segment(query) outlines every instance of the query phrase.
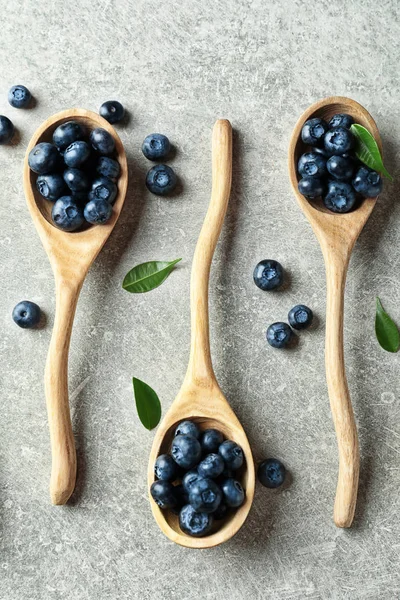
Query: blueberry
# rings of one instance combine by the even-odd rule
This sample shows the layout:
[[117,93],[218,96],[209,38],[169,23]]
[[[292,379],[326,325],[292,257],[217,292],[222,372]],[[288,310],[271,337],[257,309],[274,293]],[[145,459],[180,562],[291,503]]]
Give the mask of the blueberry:
[[262,485],[268,488],[276,488],[282,485],[285,479],[286,473],[285,467],[279,460],[271,458],[272,459],[267,459],[260,463],[257,472],[258,479]]
[[338,156],[334,155],[328,159],[327,164],[327,169],[334,178],[338,180],[350,180],[353,174],[354,168],[354,162],[351,158],[342,156]]
[[225,502],[221,501],[220,505],[219,506],[213,514],[214,519],[217,520],[221,520],[225,518],[227,516],[229,509]]
[[313,147],[312,152],[317,154],[326,158],[328,158],[332,155],[330,153],[326,152],[326,150],[322,147]]
[[186,472],[182,479],[182,484],[184,488],[188,493],[189,491],[191,486],[194,482],[198,480],[200,476],[197,470],[198,469],[193,469]]
[[198,464],[201,457],[201,447],[199,442],[195,437],[188,435],[178,435],[172,440],[171,453],[178,465],[185,469],[191,469]]
[[327,164],[326,166],[326,161],[322,155],[314,152],[308,152],[301,156],[298,162],[298,171],[301,176],[307,176],[320,177],[326,174]]
[[105,101],[101,106],[99,112],[100,116],[107,120],[111,124],[119,122],[123,119],[124,115],[124,107],[120,102],[116,101]]
[[233,441],[229,440],[225,440],[220,446],[218,452],[223,459],[227,468],[230,469],[235,470],[239,469],[242,465],[244,461],[244,457],[242,448],[237,444]]
[[310,326],[312,322],[313,318],[313,313],[311,309],[304,305],[296,305],[289,311],[288,316],[288,320],[291,327],[298,330],[304,329]]
[[298,189],[301,194],[310,199],[314,199],[318,197],[322,196],[325,190],[325,185],[323,181],[315,177],[311,177],[307,176],[302,178],[298,183]]
[[304,143],[309,145],[314,146],[318,145],[322,141],[325,134],[328,130],[328,126],[326,122],[322,119],[318,118],[314,118],[305,122],[302,129],[301,136]]
[[185,506],[189,501],[188,495],[182,484],[178,484],[174,486],[174,493],[177,503],[176,508],[172,509],[175,514],[179,514],[179,513],[183,506]]
[[52,211],[52,219],[55,225],[60,229],[67,232],[75,231],[83,225],[84,219],[82,209],[73,199],[71,196],[63,196],[54,203]]
[[191,536],[198,537],[207,535],[211,530],[213,523],[213,516],[210,514],[198,512],[189,504],[182,508],[179,517],[179,525],[183,532]]
[[46,142],[43,142],[36,145],[30,152],[28,158],[28,162],[30,169],[36,173],[41,174],[50,173],[56,170],[60,159],[57,149],[54,145]]
[[53,142],[57,147],[61,151],[63,151],[74,142],[84,138],[85,136],[85,129],[79,122],[75,121],[69,121],[64,123],[57,127],[53,134]]
[[324,137],[324,144],[325,150],[333,155],[340,155],[349,152],[354,146],[355,141],[352,133],[350,130],[343,127],[335,127],[327,132]]
[[214,479],[221,475],[225,467],[224,461],[220,455],[215,453],[211,453],[206,456],[198,465],[198,472],[201,477]]
[[83,141],[75,141],[67,147],[64,153],[64,161],[68,167],[73,167],[71,168],[80,167],[89,158],[90,154],[90,149],[87,143]]
[[272,347],[277,348],[283,348],[287,346],[291,341],[293,337],[293,333],[291,329],[287,323],[281,322],[277,322],[270,325],[267,330],[266,335],[267,341]]
[[25,86],[21,85],[15,85],[9,90],[8,97],[9,104],[15,108],[26,108],[29,104],[32,97],[30,92]]
[[182,421],[177,427],[175,430],[174,434],[175,436],[180,435],[187,435],[195,437],[197,439],[199,439],[201,433],[199,428],[194,422],[187,420],[186,421]]
[[32,328],[38,325],[41,316],[41,312],[39,307],[37,304],[30,301],[20,301],[14,308],[12,313],[12,317],[14,321],[19,327],[24,328]]
[[169,481],[158,480],[154,482],[151,486],[150,491],[152,497],[157,504],[161,509],[174,508],[177,504],[177,499],[175,494],[174,487]]
[[356,201],[356,196],[353,188],[349,183],[332,180],[328,182],[328,193],[323,198],[323,202],[326,208],[333,212],[340,213],[344,213],[348,212],[353,208]]
[[145,157],[150,160],[158,160],[166,158],[170,151],[171,146],[168,137],[162,134],[154,133],[147,136],[144,141],[142,145],[142,151]]
[[37,189],[42,196],[47,199],[54,202],[59,198],[66,193],[67,187],[64,180],[62,175],[57,173],[51,174],[43,174],[38,176],[36,181],[36,185]]
[[236,480],[231,478],[224,481],[221,486],[224,501],[228,507],[238,508],[242,505],[244,501],[245,495],[242,485]]
[[113,153],[115,148],[115,144],[114,140],[112,136],[109,132],[102,128],[97,128],[92,130],[90,134],[90,142],[93,148],[100,154],[105,155],[109,155]]
[[114,203],[117,196],[117,192],[118,190],[116,184],[110,179],[104,176],[100,176],[95,179],[92,183],[91,191],[92,191],[91,197],[106,200],[111,204]]
[[119,162],[109,157],[101,156],[98,161],[96,168],[97,173],[102,176],[107,177],[108,179],[115,180],[119,178],[120,172],[120,167]]
[[338,113],[333,116],[329,122],[329,127],[332,128],[341,127],[346,128],[350,128],[350,127],[354,122],[354,120],[352,116],[348,114],[342,113]]
[[189,501],[195,510],[199,512],[210,513],[214,512],[218,507],[222,499],[222,493],[220,488],[212,479],[206,478],[200,478],[192,484],[189,491]]
[[362,165],[357,171],[354,178],[352,183],[355,190],[362,195],[367,198],[373,198],[377,196],[381,193],[383,187],[383,183],[380,174]]
[[0,145],[6,144],[12,139],[14,132],[14,126],[10,119],[6,116],[0,115]]
[[274,290],[283,284],[283,269],[280,263],[271,259],[266,259],[259,262],[254,269],[253,275],[254,283],[261,289],[265,291]]
[[73,192],[79,192],[88,190],[90,186],[90,182],[87,174],[82,170],[75,168],[69,168],[63,172],[63,177],[65,182],[69,188]]
[[163,164],[159,164],[151,168],[148,172],[146,178],[146,185],[150,192],[154,194],[163,196],[169,194],[175,189],[177,182],[177,176],[171,167]]
[[172,481],[176,479],[178,470],[177,465],[171,456],[167,454],[162,454],[157,457],[154,470],[156,476],[158,480]]
[[84,217],[86,221],[94,225],[99,224],[103,224],[107,223],[110,219],[113,211],[112,206],[108,201],[101,198],[96,198],[92,199],[92,192],[89,196],[89,202],[85,205],[84,210]]
[[215,429],[207,429],[201,434],[200,442],[203,452],[210,453],[217,452],[219,447],[223,441],[223,436],[221,432]]

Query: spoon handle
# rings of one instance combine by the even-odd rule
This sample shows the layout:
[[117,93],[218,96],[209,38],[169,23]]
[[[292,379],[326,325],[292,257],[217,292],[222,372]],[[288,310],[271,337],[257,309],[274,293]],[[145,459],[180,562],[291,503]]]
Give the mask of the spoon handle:
[[193,259],[191,277],[191,345],[189,365],[186,378],[201,382],[206,380],[216,382],[210,353],[209,332],[208,295],[210,269],[213,256],[222,227],[230,197],[232,173],[232,128],[229,120],[217,120],[214,126],[212,137],[212,190],[210,204],[198,240]]
[[45,369],[45,388],[50,434],[52,455],[52,465],[50,485],[50,493],[52,504],[61,505],[66,503],[74,490],[76,477],[76,453],[70,415],[68,392],[68,355],[73,322],[77,303],[82,283],[73,283],[56,274],[56,310],[54,326]]
[[334,512],[334,522],[339,527],[350,527],[353,520],[356,505],[359,475],[359,450],[357,430],[347,383],[344,361],[343,336],[344,302],[345,283],[350,253],[337,253],[329,250],[325,255],[327,286],[326,335],[325,357],[327,382],[332,414],[337,436],[339,459],[339,470]]

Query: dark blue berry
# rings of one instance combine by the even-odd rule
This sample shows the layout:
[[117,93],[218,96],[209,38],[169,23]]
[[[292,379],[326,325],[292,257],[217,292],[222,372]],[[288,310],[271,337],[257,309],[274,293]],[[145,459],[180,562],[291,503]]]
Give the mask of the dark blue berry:
[[198,464],[201,457],[201,447],[199,442],[195,437],[188,435],[178,435],[172,440],[171,453],[178,465],[185,469],[191,469]]
[[283,269],[280,263],[271,259],[266,259],[259,262],[254,269],[253,275],[254,283],[261,289],[265,291],[274,290],[283,284]]
[[320,177],[326,174],[327,167],[325,158],[320,154],[313,152],[308,152],[301,156],[298,162],[298,170],[299,174],[303,177],[308,176],[316,177]]
[[32,328],[38,325],[40,321],[41,313],[39,306],[37,304],[30,301],[21,301],[15,306],[13,310],[12,317],[14,321],[19,327],[24,328]]
[[28,158],[28,163],[31,170],[39,174],[44,174],[54,172],[57,168],[60,158],[55,146],[47,142],[43,142],[36,145],[30,152]]
[[9,104],[15,108],[26,108],[29,104],[32,97],[30,92],[25,86],[21,85],[15,85],[9,90],[8,97]]
[[104,176],[100,176],[95,179],[92,184],[91,189],[92,193],[92,197],[104,200],[106,200],[111,204],[113,204],[117,196],[117,192],[118,190],[116,184],[110,179]]
[[383,187],[383,183],[380,174],[362,165],[357,171],[354,178],[352,183],[355,190],[363,196],[367,198],[374,198],[380,194]]
[[229,509],[225,502],[221,501],[220,505],[219,506],[213,514],[214,519],[217,520],[221,520],[225,518],[227,516]]
[[83,225],[84,219],[82,209],[73,199],[71,196],[63,196],[54,203],[52,211],[52,219],[55,225],[60,229],[67,232],[75,231]]
[[189,491],[189,501],[195,510],[199,512],[210,513],[214,512],[218,507],[222,499],[222,493],[220,488],[212,479],[206,478],[200,478],[191,484]]
[[79,167],[85,163],[89,157],[91,152],[88,144],[84,141],[75,141],[67,147],[64,153],[64,161],[68,167],[71,167],[75,168]]
[[101,106],[99,112],[100,116],[107,120],[111,124],[119,122],[123,119],[124,115],[124,107],[120,102],[116,101],[105,101]]
[[240,482],[232,478],[231,479],[227,479],[222,483],[221,487],[223,495],[223,500],[228,507],[238,508],[242,505],[244,501],[245,495],[243,488],[240,483]]
[[0,115],[0,145],[6,144],[12,139],[14,132],[14,126],[10,119],[6,116]]
[[259,466],[257,472],[258,479],[262,485],[268,488],[276,488],[282,485],[285,479],[286,473],[285,467],[279,460],[271,458],[263,461]]
[[156,476],[158,480],[172,481],[176,479],[178,473],[178,469],[177,465],[171,456],[167,454],[162,454],[157,457],[154,470]]
[[169,481],[158,480],[154,482],[151,486],[150,491],[152,497],[157,504],[161,509],[174,508],[178,504],[177,498],[175,494],[174,487]]
[[115,180],[119,178],[120,172],[120,167],[119,162],[109,157],[101,156],[98,161],[96,168],[97,173],[102,176],[107,177],[108,179]]
[[197,470],[198,469],[193,469],[186,472],[182,479],[182,484],[184,488],[188,493],[189,491],[191,486],[194,482],[198,480],[200,476]]
[[174,434],[175,436],[180,435],[187,435],[195,437],[197,439],[199,439],[200,435],[200,429],[194,421],[185,420],[180,423],[175,430]]
[[69,121],[64,123],[57,127],[53,134],[53,142],[57,147],[60,151],[64,151],[71,144],[76,141],[84,138],[86,133],[84,128],[79,122],[75,121]]
[[342,156],[338,156],[334,155],[328,159],[326,165],[329,172],[335,179],[340,180],[346,181],[351,179],[354,169],[354,162],[351,158]]
[[215,429],[207,429],[201,434],[200,442],[203,452],[208,453],[212,453],[217,452],[219,447],[223,441],[223,436],[221,432]]
[[291,341],[293,337],[293,333],[290,327],[287,323],[281,322],[277,322],[270,325],[267,330],[266,335],[267,341],[272,347],[277,348],[283,348],[287,346]]
[[90,181],[88,176],[86,172],[80,169],[74,168],[69,168],[63,172],[63,177],[65,182],[69,188],[73,192],[79,192],[88,190],[90,186]]
[[187,534],[194,537],[201,537],[207,535],[211,530],[213,523],[213,516],[210,514],[198,512],[189,504],[182,508],[179,517],[179,524],[182,531]]
[[220,446],[218,452],[223,459],[225,464],[228,469],[236,470],[240,468],[244,461],[244,457],[242,448],[235,442],[230,440],[225,440]]
[[328,182],[328,192],[323,198],[323,202],[326,208],[333,212],[340,213],[345,213],[350,211],[354,207],[356,200],[356,196],[353,188],[349,183],[332,180]]
[[92,130],[90,134],[90,142],[93,148],[100,154],[105,155],[109,155],[113,153],[115,148],[115,144],[114,140],[112,136],[109,132],[102,128],[97,128]]
[[350,128],[354,121],[353,117],[351,115],[343,113],[338,113],[333,116],[329,122],[329,127],[332,128],[341,127],[346,128]]
[[314,118],[305,122],[302,129],[301,136],[304,143],[313,146],[319,145],[322,141],[325,134],[328,130],[328,126],[326,122],[322,119],[318,118]]
[[322,180],[315,177],[311,177],[307,176],[302,178],[298,183],[298,189],[301,194],[310,199],[314,199],[318,197],[322,196],[326,188],[324,183]]
[[110,219],[113,211],[112,206],[108,201],[101,198],[92,198],[92,191],[89,195],[89,202],[85,205],[84,210],[84,217],[86,221],[94,225],[99,224],[103,224],[107,223]]
[[146,178],[146,185],[150,192],[154,194],[163,196],[169,194],[175,189],[177,182],[177,176],[171,167],[163,164],[159,164],[151,168],[148,172]]
[[144,141],[142,145],[142,151],[145,157],[150,160],[158,160],[163,159],[167,157],[170,151],[170,143],[168,137],[162,134],[154,133],[147,136]]
[[291,327],[298,330],[304,329],[310,326],[312,322],[313,318],[313,313],[311,309],[304,305],[296,305],[289,311],[288,316],[288,320]]
[[51,201],[55,201],[67,192],[67,187],[64,180],[62,175],[57,173],[51,174],[44,174],[38,176],[36,182],[36,186],[40,194],[45,198]]
[[224,461],[220,455],[215,453],[211,453],[206,456],[199,464],[197,468],[198,472],[201,477],[214,479],[221,475],[225,467]]
[[343,127],[335,127],[327,132],[324,137],[324,146],[326,151],[333,155],[341,155],[350,151],[354,146],[355,141],[352,133],[350,130]]

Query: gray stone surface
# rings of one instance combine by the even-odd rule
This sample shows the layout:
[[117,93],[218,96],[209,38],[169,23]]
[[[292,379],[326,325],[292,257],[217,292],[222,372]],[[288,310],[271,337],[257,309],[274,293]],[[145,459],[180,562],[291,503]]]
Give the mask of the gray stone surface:
[[[313,234],[293,198],[287,175],[287,148],[292,127],[303,110],[316,99],[333,94],[348,95],[364,104],[376,119],[383,137],[388,168],[400,179],[395,161],[400,130],[399,19],[396,1],[278,2],[268,0],[160,2],[83,0],[77,3],[2,0],[0,113],[10,115],[19,131],[19,144],[0,148],[1,401],[0,438],[0,600],[115,600],[264,599],[295,600],[400,598],[400,528],[398,490],[400,485],[399,356],[381,351],[374,337],[374,298],[379,293],[387,309],[400,321],[398,265],[399,223],[398,183],[388,184],[353,254],[346,293],[345,337],[348,377],[361,437],[362,475],[356,520],[352,531],[336,530],[331,519],[337,472],[337,450],[328,403],[323,364],[325,287],[322,257]],[[225,229],[213,265],[211,288],[211,332],[215,369],[223,390],[246,428],[257,457],[280,456],[292,474],[292,486],[275,493],[258,488],[251,515],[242,531],[229,543],[210,551],[190,551],[171,544],[161,533],[151,515],[146,490],[146,466],[153,436],[137,422],[130,376],[140,376],[158,391],[165,412],[180,387],[188,360],[190,263],[210,194],[210,131],[216,117],[230,118],[235,128],[235,163],[233,192]],[[131,161],[128,201],[117,228],[89,274],[80,299],[72,341],[70,365],[71,404],[79,461],[79,479],[72,503],[63,508],[50,506],[48,496],[50,456],[43,388],[43,371],[55,309],[52,272],[26,208],[22,186],[22,158],[31,133],[51,114],[74,105],[96,110],[104,99],[119,98],[131,114],[130,122],[119,129]],[[157,199],[145,191],[144,176],[149,164],[140,153],[141,140],[153,130],[168,134],[178,150],[171,163],[182,178],[183,192],[174,199]],[[319,327],[301,335],[299,347],[283,353],[267,347],[264,335],[267,323],[285,318],[289,307],[300,301],[311,305],[318,316]],[[184,261],[163,286],[148,295],[130,296],[121,289],[122,277],[131,266],[150,259],[172,259],[181,255]],[[279,259],[290,274],[290,287],[277,294],[261,293],[251,281],[254,263],[266,257]],[[38,302],[47,314],[47,326],[39,331],[20,331],[9,318],[14,304],[25,297]],[[34,109],[19,112],[7,105],[7,89],[16,82],[29,86],[38,101]]]

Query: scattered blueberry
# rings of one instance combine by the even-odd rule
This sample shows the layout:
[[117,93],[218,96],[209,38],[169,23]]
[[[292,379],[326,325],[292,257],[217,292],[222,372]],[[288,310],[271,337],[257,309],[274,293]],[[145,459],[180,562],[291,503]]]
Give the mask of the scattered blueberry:
[[346,128],[350,128],[354,121],[353,117],[351,115],[343,113],[338,113],[333,116],[329,122],[329,127],[332,128],[341,127]]
[[64,161],[68,167],[76,168],[82,166],[89,157],[91,152],[88,144],[84,141],[75,141],[66,148],[64,154]]
[[163,164],[159,164],[151,168],[148,172],[146,178],[146,185],[151,193],[162,196],[167,195],[175,189],[177,182],[177,176],[171,167]]
[[66,193],[68,189],[66,185],[62,175],[58,173],[51,174],[43,174],[38,176],[36,182],[36,186],[40,194],[45,198],[49,200],[54,202]]
[[36,145],[30,152],[28,158],[28,163],[31,170],[38,174],[50,173],[56,170],[60,159],[59,155],[55,146],[47,142],[43,142]]
[[213,516],[210,514],[198,512],[189,504],[182,508],[179,517],[179,524],[182,531],[194,537],[199,537],[207,535],[211,530],[213,523]]
[[237,444],[233,441],[229,440],[225,440],[220,446],[218,452],[223,459],[227,468],[235,470],[239,469],[242,465],[244,461],[244,457],[242,448]]
[[30,91],[26,87],[22,85],[15,85],[9,90],[8,97],[9,104],[15,108],[26,108],[29,104],[32,98]]
[[209,453],[213,453],[218,451],[219,446],[223,443],[223,436],[221,432],[215,429],[207,429],[201,434],[200,442],[203,452]]
[[293,333],[291,329],[287,323],[281,322],[277,322],[270,325],[267,330],[266,335],[267,341],[272,347],[277,348],[283,348],[287,346],[291,341],[293,337]]
[[92,130],[90,134],[90,142],[93,148],[100,154],[105,155],[109,155],[113,153],[115,148],[115,144],[114,140],[112,136],[109,132],[102,128],[97,128]]
[[174,434],[175,436],[180,435],[187,435],[195,437],[197,440],[200,436],[200,431],[199,427],[192,421],[186,420],[180,423],[175,430]]
[[67,185],[72,192],[79,192],[83,191],[88,190],[90,186],[90,182],[87,174],[83,170],[75,168],[67,168],[63,174],[64,180]]
[[145,157],[150,160],[158,160],[163,159],[167,157],[170,151],[171,146],[168,137],[162,134],[154,133],[147,136],[144,141],[142,145],[142,151]]
[[382,190],[383,184],[380,174],[366,167],[360,167],[357,171],[353,180],[353,186],[355,190],[363,196],[367,198],[374,198],[380,194]]
[[198,480],[200,476],[197,470],[198,469],[193,469],[186,472],[182,479],[182,484],[184,488],[188,493],[189,491],[191,486],[194,482]]
[[[84,217],[86,221],[94,225],[99,224],[103,224],[107,223],[110,219],[113,211],[112,206],[108,201],[101,198],[94,198],[89,200],[89,202],[85,205],[84,210]],[[92,193],[88,196],[92,197]]]
[[101,156],[98,161],[96,168],[98,174],[102,176],[106,177],[112,180],[116,180],[120,174],[120,167],[119,162],[109,157]]
[[38,325],[40,321],[41,313],[39,306],[37,304],[30,301],[21,301],[15,306],[13,310],[12,317],[14,321],[19,327],[24,328],[32,328]]
[[347,213],[354,207],[356,200],[355,192],[353,188],[349,183],[332,180],[328,182],[328,192],[323,198],[323,202],[326,208],[333,212],[340,213]]
[[150,492],[154,500],[161,509],[174,508],[177,504],[177,499],[175,494],[174,487],[169,481],[158,480],[151,485]]
[[117,101],[105,101],[101,106],[99,112],[100,116],[107,120],[110,124],[114,124],[119,122],[123,119],[125,112],[123,105]]
[[222,499],[222,493],[220,487],[212,479],[206,478],[200,478],[191,484],[189,491],[189,501],[190,503],[196,511],[204,513],[212,513],[217,509]]
[[199,442],[195,437],[188,435],[178,435],[172,440],[171,451],[172,456],[179,466],[186,469],[190,469],[197,465],[201,456],[201,447]]
[[225,465],[224,461],[220,454],[212,453],[206,456],[199,464],[197,468],[200,477],[209,478],[213,479],[218,477],[224,471]]
[[69,121],[64,123],[57,127],[53,134],[53,142],[57,147],[61,151],[63,151],[74,142],[84,138],[86,133],[82,125],[76,121]]
[[336,179],[345,181],[350,180],[353,174],[354,168],[354,161],[350,157],[338,156],[334,155],[328,159],[326,164],[328,172]]
[[256,286],[265,291],[273,290],[282,285],[283,279],[283,269],[280,263],[274,260],[268,259],[259,262],[256,266],[253,273],[253,278]]
[[322,155],[314,152],[307,152],[301,156],[298,162],[298,171],[301,176],[320,177],[326,174],[327,166],[326,161]]
[[353,149],[355,141],[353,135],[350,130],[343,127],[335,127],[327,132],[324,137],[324,146],[326,151],[334,155],[340,155],[348,152]]
[[282,485],[285,479],[286,473],[285,467],[279,460],[270,458],[261,462],[258,468],[257,473],[258,479],[262,485],[268,488],[276,488]]
[[301,136],[304,143],[312,146],[316,146],[321,143],[325,134],[328,130],[328,126],[326,122],[322,119],[318,118],[314,118],[305,122],[302,129]]
[[326,188],[324,182],[320,179],[315,177],[311,177],[307,176],[302,178],[298,183],[298,189],[301,194],[310,199],[314,199],[318,197],[322,196]]
[[172,481],[176,479],[178,471],[177,464],[170,455],[166,454],[158,455],[155,465],[155,474],[158,480]]
[[100,176],[93,181],[91,189],[92,193],[92,197],[95,198],[106,200],[111,204],[113,204],[116,198],[118,189],[115,183],[110,179],[104,176]]
[[0,145],[6,144],[12,139],[14,132],[14,126],[10,119],[6,116],[0,115]]
[[289,311],[288,318],[289,323],[292,328],[299,330],[304,329],[310,326],[312,322],[313,318],[313,313],[311,309],[304,305],[296,305]]
[[240,483],[232,478],[227,479],[223,482],[221,487],[223,495],[223,499],[228,507],[238,508],[243,504],[245,495],[243,488]]
[[84,219],[82,209],[73,199],[71,196],[63,196],[54,203],[52,211],[52,219],[55,225],[60,229],[67,232],[75,231],[83,225]]

